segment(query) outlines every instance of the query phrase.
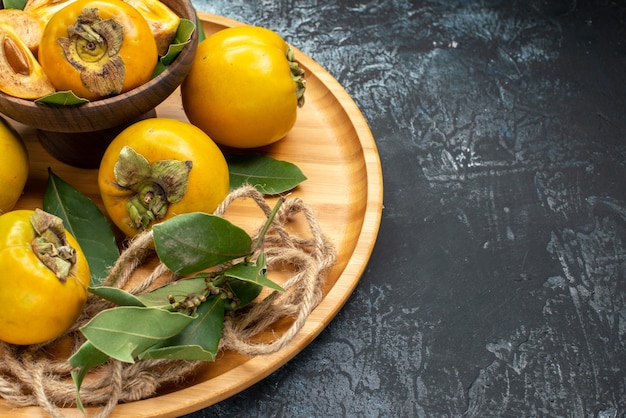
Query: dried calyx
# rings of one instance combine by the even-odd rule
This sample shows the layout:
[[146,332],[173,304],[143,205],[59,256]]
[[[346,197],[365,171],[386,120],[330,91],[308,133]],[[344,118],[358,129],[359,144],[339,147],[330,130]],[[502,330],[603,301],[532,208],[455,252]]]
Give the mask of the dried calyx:
[[98,14],[98,10],[94,8],[85,8],[77,19],[76,24],[68,27],[68,37],[58,39],[68,62],[81,72],[81,81],[91,92],[101,97],[106,97],[118,94],[122,91],[125,75],[125,67],[123,59],[118,55],[122,46],[124,38],[123,26],[113,19],[101,19]]
[[189,175],[192,165],[192,161],[162,160],[151,163],[143,156],[135,151],[130,147],[126,146],[120,151],[120,156],[114,167],[114,175],[118,186],[135,192],[133,196],[127,200],[126,206],[131,222],[132,227],[139,230],[147,229],[151,222],[162,219],[167,212],[169,204],[179,202],[186,193]]
[[34,252],[38,259],[52,271],[53,271],[60,281],[65,282],[72,268],[76,262],[76,250],[68,243],[62,219],[39,209],[36,209],[30,220],[36,234],[35,238],[31,243]]
[[286,55],[289,62],[291,72],[291,76],[294,81],[296,85],[296,93],[298,101],[298,107],[302,107],[304,105],[305,99],[306,81],[304,77],[305,72],[299,65],[296,60],[292,49],[289,46]]

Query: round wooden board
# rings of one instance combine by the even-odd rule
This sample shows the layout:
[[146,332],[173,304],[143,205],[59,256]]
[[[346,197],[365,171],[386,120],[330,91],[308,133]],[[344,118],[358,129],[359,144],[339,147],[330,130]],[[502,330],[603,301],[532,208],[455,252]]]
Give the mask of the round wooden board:
[[[174,417],[193,412],[232,396],[266,377],[290,360],[312,341],[328,324],[342,307],[356,286],[366,266],[374,246],[381,219],[383,191],[381,166],[375,143],[367,124],[357,106],[336,80],[318,64],[296,49],[296,57],[306,72],[307,85],[306,104],[299,112],[296,125],[286,138],[262,150],[275,158],[292,162],[300,168],[308,179],[294,190],[289,197],[300,197],[314,210],[324,232],[335,244],[338,254],[337,262],[327,278],[323,300],[312,313],[304,327],[289,346],[272,355],[260,357],[249,357],[229,352],[222,353],[217,361],[201,366],[184,386],[168,389],[150,399],[119,405],[113,412],[113,417]],[[97,170],[71,167],[54,159],[43,150],[33,129],[14,123],[26,142],[31,160],[31,170],[24,194],[16,208],[40,208],[49,169],[88,196],[102,208],[97,187]],[[244,204],[235,206],[227,215],[231,221],[245,228],[259,226],[263,221],[256,209]],[[177,118],[186,121],[180,100],[180,93],[177,89],[164,103],[157,107],[157,116]],[[242,24],[234,20],[199,12],[207,36],[223,28]],[[0,399],[0,417],[43,417],[47,416],[40,408],[32,407],[16,409]],[[83,417],[79,410],[69,408],[62,411],[68,417]],[[97,412],[98,408],[89,408],[88,417]]]

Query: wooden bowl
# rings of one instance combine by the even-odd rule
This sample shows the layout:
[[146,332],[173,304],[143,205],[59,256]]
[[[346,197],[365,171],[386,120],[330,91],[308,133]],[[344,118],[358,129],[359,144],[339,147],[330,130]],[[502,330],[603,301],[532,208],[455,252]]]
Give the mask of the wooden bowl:
[[[57,158],[72,165],[89,166],[80,162],[82,157],[99,161],[99,157],[92,152],[94,136],[86,133],[101,132],[123,126],[149,115],[157,105],[164,101],[182,82],[190,70],[198,44],[198,31],[195,31],[190,41],[183,49],[175,60],[159,75],[143,85],[122,94],[110,98],[98,100],[77,106],[51,106],[10,96],[0,92],[0,112],[18,122],[43,131],[42,142],[45,148]],[[182,18],[196,22],[195,10],[189,0],[161,0]],[[75,148],[74,144],[80,144],[82,138],[86,144],[84,152]],[[67,138],[68,145],[63,143],[59,138]],[[78,155],[59,154],[59,152],[73,153]],[[95,146],[102,148],[105,144],[103,143]],[[70,133],[74,135],[59,135],[62,133]]]

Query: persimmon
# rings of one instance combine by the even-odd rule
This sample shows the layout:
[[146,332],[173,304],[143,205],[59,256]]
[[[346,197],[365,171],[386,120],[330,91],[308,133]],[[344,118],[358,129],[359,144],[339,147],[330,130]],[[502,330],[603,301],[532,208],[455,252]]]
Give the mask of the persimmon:
[[275,32],[269,29],[255,26],[239,26],[222,30],[210,36],[200,43],[190,72],[180,88],[184,111],[191,123],[201,128],[217,143],[235,148],[255,148],[273,143],[283,138],[295,124],[298,107],[304,103],[304,73],[295,60],[290,46]]
[[77,0],[55,13],[50,19],[44,30],[39,47],[39,61],[50,81],[58,91],[71,91],[78,96],[90,100],[105,98],[120,94],[144,84],[152,78],[158,59],[156,42],[150,27],[140,12],[130,5],[120,0]]
[[100,193],[106,212],[115,225],[128,236],[133,236],[157,223],[182,213],[195,212],[212,213],[227,195],[230,184],[228,168],[225,158],[218,146],[201,130],[190,123],[170,118],[149,118],[133,124],[121,132],[108,146],[102,158],[98,174],[98,182]]
[[0,312],[0,340],[13,344],[22,345],[42,343],[60,336],[73,325],[81,313],[87,300],[90,272],[88,262],[75,238],[65,230],[61,219],[40,210],[14,210],[0,216]]

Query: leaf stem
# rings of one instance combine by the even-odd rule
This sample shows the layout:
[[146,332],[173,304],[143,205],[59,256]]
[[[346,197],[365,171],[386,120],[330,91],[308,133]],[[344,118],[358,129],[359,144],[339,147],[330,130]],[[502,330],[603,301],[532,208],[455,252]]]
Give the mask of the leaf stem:
[[264,226],[262,230],[257,239],[252,246],[250,255],[253,255],[258,249],[261,245],[263,241],[265,236],[269,229],[280,207],[286,200],[284,196],[280,196],[277,202],[270,213]]

